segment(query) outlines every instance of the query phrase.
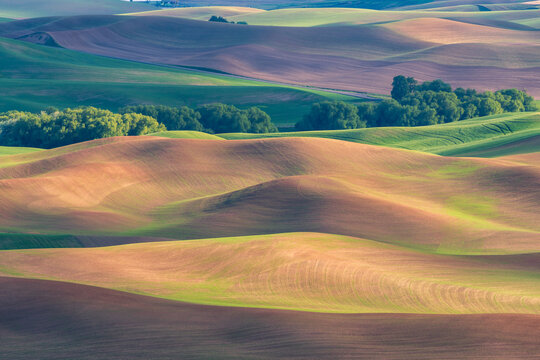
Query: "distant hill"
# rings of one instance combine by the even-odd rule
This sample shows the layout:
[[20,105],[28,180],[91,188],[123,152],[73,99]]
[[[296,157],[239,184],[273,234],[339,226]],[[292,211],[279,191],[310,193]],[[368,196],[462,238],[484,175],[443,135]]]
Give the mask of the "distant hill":
[[[415,8],[415,9],[430,8],[434,8],[450,6],[476,4],[473,0],[254,0],[193,0],[189,2],[189,6],[218,6],[253,7],[263,9],[302,8],[329,8],[338,7],[355,8],[378,9]],[[482,0],[482,4],[500,3],[500,0]],[[505,0],[504,3],[520,3],[526,0]]]
[[[34,0],[15,1],[11,0],[0,0],[0,17],[13,18],[27,18],[45,16],[82,15],[101,14],[115,14],[145,11],[160,9],[155,6],[153,2],[149,4],[144,1],[102,0]],[[447,0],[443,1],[421,0],[393,0],[389,1],[383,0],[258,0],[254,1],[248,0],[192,0],[181,5],[193,7],[206,6],[217,6],[250,7],[265,9],[292,8],[317,7],[343,7],[356,8],[385,9],[406,7],[423,8],[438,7],[454,5],[472,4],[471,0]],[[499,3],[495,0],[484,0],[481,4]],[[505,3],[520,3],[521,1],[507,1]]]
[[513,28],[501,27],[501,23],[470,24],[470,20],[437,18],[435,13],[431,18],[423,17],[370,24],[303,27],[247,26],[157,16],[109,17],[86,16],[24,20],[0,24],[0,34],[14,38],[23,38],[29,41],[39,40],[45,32],[60,46],[89,53],[150,63],[200,67],[266,80],[336,89],[354,90],[375,93],[388,93],[393,77],[398,74],[413,75],[420,80],[442,79],[452,85],[487,90],[506,88],[526,89],[533,96],[540,96],[540,88],[536,80],[540,73],[540,60],[537,56],[540,38],[536,29],[514,23]]
[[[53,106],[61,108],[88,105],[115,110],[123,106],[135,104],[189,105],[194,106],[215,102],[229,103],[243,107],[252,106],[259,106],[269,113],[277,124],[286,126],[300,120],[304,113],[308,112],[312,103],[329,99],[355,99],[348,96],[307,89],[301,89],[224,76],[216,73],[209,73],[143,64],[131,61],[125,61],[87,54],[57,47],[41,46],[22,41],[0,38],[0,65],[2,69],[0,80],[0,90],[4,93],[0,100],[0,111],[15,110],[39,111],[49,106]],[[40,39],[48,39],[42,33]]]

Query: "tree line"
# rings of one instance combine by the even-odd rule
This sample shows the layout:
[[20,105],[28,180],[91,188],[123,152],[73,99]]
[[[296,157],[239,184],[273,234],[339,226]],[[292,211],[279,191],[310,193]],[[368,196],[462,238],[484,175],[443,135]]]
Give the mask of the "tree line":
[[400,126],[420,126],[446,123],[507,112],[533,111],[537,110],[534,99],[523,91],[515,89],[506,89],[493,92],[478,92],[473,89],[458,88],[453,91],[451,86],[441,80],[419,83],[413,78],[400,75],[393,79],[391,95],[393,99],[386,99],[377,103],[370,102],[362,103],[357,106],[339,101],[314,104],[308,114],[294,126],[296,130],[312,130],[351,129],[369,127]]
[[11,111],[0,113],[0,145],[51,148],[100,138],[116,136],[143,135],[166,130],[195,130],[211,133],[234,132],[249,132],[258,133],[277,132],[278,130],[267,113],[256,107],[241,109],[231,105],[219,104],[212,104],[193,109],[185,106],[175,107],[148,105],[129,106],[122,108],[116,113],[108,110],[91,107],[83,107],[61,110],[52,107],[38,113]]

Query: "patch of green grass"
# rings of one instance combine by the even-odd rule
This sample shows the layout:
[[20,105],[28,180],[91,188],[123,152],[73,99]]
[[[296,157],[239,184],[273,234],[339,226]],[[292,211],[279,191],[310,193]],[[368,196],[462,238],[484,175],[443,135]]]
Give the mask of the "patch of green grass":
[[480,168],[479,164],[475,164],[468,161],[456,161],[448,165],[442,167],[430,174],[432,177],[441,179],[456,178],[465,177],[470,175]]
[[25,249],[50,248],[68,248],[83,247],[80,241],[74,236],[70,235],[50,235],[36,234],[4,233],[0,233],[0,250]]
[[476,216],[495,218],[498,214],[496,207],[496,203],[494,199],[489,197],[473,195],[457,195],[448,199],[447,203],[449,207],[458,211],[471,214]]
[[376,145],[414,150],[449,156],[469,156],[490,157],[539,151],[539,144],[536,140],[540,134],[540,113],[509,113],[444,124],[420,127],[403,127],[369,128],[363,129],[295,132],[268,134],[243,134],[239,133],[219,134],[219,136],[228,139],[271,138],[269,137],[320,137]]
[[14,147],[0,146],[0,156],[8,155],[12,155],[29,153],[44,150],[42,149],[37,148],[21,147]]

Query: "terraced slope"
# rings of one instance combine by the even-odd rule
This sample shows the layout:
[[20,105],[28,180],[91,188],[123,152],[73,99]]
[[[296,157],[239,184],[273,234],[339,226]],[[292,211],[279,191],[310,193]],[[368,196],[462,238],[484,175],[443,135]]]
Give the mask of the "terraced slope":
[[540,151],[540,113],[508,113],[445,124],[421,127],[400,127],[372,128],[352,130],[312,131],[300,132],[289,132],[273,134],[244,134],[238,133],[220,134],[221,138],[232,139],[240,139],[282,137],[315,137],[336,139],[340,140],[415,150],[449,156],[493,157]]
[[205,304],[327,312],[366,313],[540,313],[540,293],[538,285],[538,254],[459,257],[427,254],[365,240],[333,235],[305,233],[291,233],[255,237],[159,242],[88,249],[61,249],[15,250],[0,254],[0,274],[66,281],[91,285],[177,300]]
[[167,359],[172,352],[177,357],[188,359],[206,359],[210,356],[215,359],[273,359],[277,358],[306,359],[306,354],[319,359],[340,359],[350,357],[377,359],[402,359],[404,355],[418,359],[431,359],[435,356],[440,359],[494,359],[525,358],[538,352],[539,318],[533,315],[470,315],[324,314],[256,309],[244,309],[193,305],[65,283],[7,278],[0,278],[0,316],[3,320],[0,324],[0,353],[3,357],[16,360],[29,358],[38,353],[41,359],[92,359],[96,357],[142,359]]
[[[49,106],[55,106],[60,108],[87,105],[115,110],[126,105],[147,103],[177,106],[184,104],[194,106],[206,103],[221,102],[245,106],[260,106],[272,116],[275,123],[287,125],[299,120],[304,113],[308,111],[312,103],[327,99],[354,99],[349,96],[277,85],[208,73],[155,66],[85,54],[65,49],[33,45],[26,42],[0,38],[0,65],[2,69],[0,88],[4,95],[0,99],[0,111],[16,109],[20,110],[39,111]],[[50,39],[42,34],[38,37],[44,41]]]
[[458,159],[326,139],[292,138],[234,141],[183,139],[173,139],[145,136],[104,139],[36,153],[0,157],[1,214],[0,225],[1,232],[30,232],[84,235],[127,235],[185,239],[307,231],[341,234],[447,253],[500,253],[529,252],[538,250],[539,167],[509,160]]
[[[456,19],[414,19],[386,24],[350,25],[295,28],[270,26],[244,26],[159,16],[81,17],[36,19],[0,24],[0,35],[16,38],[24,38],[29,41],[41,41],[43,32],[61,46],[90,53],[151,63],[203,67],[266,80],[338,89],[345,89],[387,94],[393,77],[397,74],[407,74],[421,80],[440,78],[457,86],[482,89],[525,88],[534,96],[540,96],[540,90],[536,81],[540,72],[538,53],[540,41],[534,28],[516,24],[507,26],[488,22],[473,24]],[[461,33],[460,37],[454,37],[454,31]],[[436,34],[442,29],[441,36],[427,35]]]

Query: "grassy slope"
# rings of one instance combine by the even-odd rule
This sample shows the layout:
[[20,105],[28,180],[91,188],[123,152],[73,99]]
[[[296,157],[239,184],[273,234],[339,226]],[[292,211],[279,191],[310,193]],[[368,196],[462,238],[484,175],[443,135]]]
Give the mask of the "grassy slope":
[[0,233],[0,250],[21,249],[44,248],[66,248],[81,247],[82,243],[75,237],[70,235],[48,235],[34,234]]
[[241,106],[259,106],[269,113],[277,124],[287,124],[301,118],[302,114],[308,110],[312,103],[326,98],[351,99],[346,96],[282,86],[275,86],[264,83],[185,70],[179,70],[99,57],[68,50],[34,45],[23,42],[0,38],[0,65],[3,70],[3,75],[0,79],[0,88],[4,95],[0,100],[0,110],[10,110],[14,109],[36,111],[48,106],[71,107],[82,105],[91,105],[115,110],[119,107],[137,103],[149,103],[171,105],[185,104],[195,106],[205,103],[218,102],[232,103]]
[[273,134],[222,134],[218,136],[228,139],[266,138],[273,137],[314,137],[329,138],[362,143],[415,150],[443,155],[456,156],[469,156],[492,157],[539,151],[538,137],[540,133],[540,113],[509,113],[445,124],[422,127],[372,128],[353,130],[341,130],[279,133]]
[[362,313],[540,313],[540,292],[538,267],[533,264],[538,256],[457,257],[426,254],[361,239],[322,234],[294,233],[251,237],[124,245],[106,248],[17,250],[4,253],[0,255],[0,274],[73,282],[177,300],[202,304],[331,312]]
[[20,147],[14,147],[0,146],[0,156],[7,155],[11,155],[27,153],[43,150],[41,149],[36,148]]

